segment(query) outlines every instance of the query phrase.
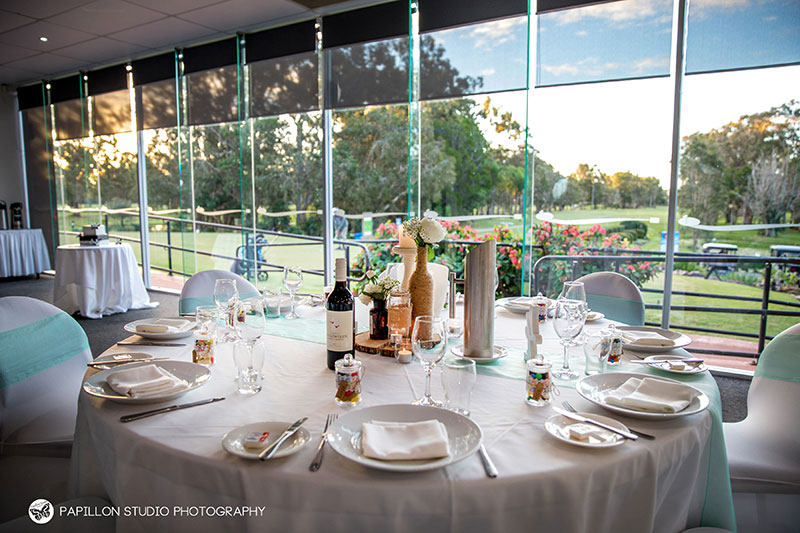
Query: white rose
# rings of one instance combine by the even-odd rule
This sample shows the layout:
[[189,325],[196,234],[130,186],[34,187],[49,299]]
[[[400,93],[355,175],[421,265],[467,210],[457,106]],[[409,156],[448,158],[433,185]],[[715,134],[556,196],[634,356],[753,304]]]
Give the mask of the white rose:
[[371,303],[372,299],[367,295],[363,293],[359,295],[360,302],[361,301],[364,305],[368,305]]
[[371,269],[366,272],[366,276],[369,278],[373,278],[375,275],[375,274],[374,270]]
[[421,221],[420,226],[420,231],[423,241],[429,244],[434,244],[439,242],[446,236],[446,232],[443,226],[436,220],[426,218]]
[[364,287],[363,292],[368,293],[375,293],[379,291],[380,289],[378,285],[374,283],[369,283]]

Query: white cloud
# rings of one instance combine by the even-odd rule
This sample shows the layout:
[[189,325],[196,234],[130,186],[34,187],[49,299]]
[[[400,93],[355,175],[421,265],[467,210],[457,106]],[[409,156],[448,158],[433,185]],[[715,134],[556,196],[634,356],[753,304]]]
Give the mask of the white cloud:
[[482,50],[491,49],[496,46],[515,39],[516,35],[516,28],[519,26],[526,26],[528,21],[527,17],[515,17],[482,24],[476,26],[470,31],[468,35],[473,41],[473,47]]
[[646,58],[635,62],[633,66],[633,71],[636,73],[643,73],[661,69],[668,69],[670,64],[670,59],[666,56],[660,56],[656,57]]
[[588,32],[584,31],[585,30],[581,30],[576,32],[576,36],[583,37],[588,35]]
[[[628,0],[623,2],[613,2],[576,9],[565,10],[546,15],[553,18],[561,25],[571,24],[586,19],[600,19],[615,22],[620,22],[651,18],[672,4],[672,0]],[[733,0],[737,1],[747,1],[745,0]]]
[[480,71],[480,75],[485,76],[490,76],[495,74],[496,70],[492,67]]

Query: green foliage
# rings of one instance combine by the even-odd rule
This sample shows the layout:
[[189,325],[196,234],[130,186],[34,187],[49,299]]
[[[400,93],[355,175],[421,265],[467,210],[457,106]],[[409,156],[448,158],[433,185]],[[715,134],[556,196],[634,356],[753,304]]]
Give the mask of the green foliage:
[[623,238],[629,242],[633,242],[647,238],[648,226],[644,222],[638,221],[622,221],[619,226],[606,229],[610,233],[618,233]]

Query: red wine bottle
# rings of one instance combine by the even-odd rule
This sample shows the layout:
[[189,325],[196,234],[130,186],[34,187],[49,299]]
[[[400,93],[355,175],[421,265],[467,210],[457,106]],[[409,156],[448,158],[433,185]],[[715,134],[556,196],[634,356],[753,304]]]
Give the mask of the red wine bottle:
[[335,361],[343,358],[348,353],[355,355],[354,347],[355,301],[347,286],[347,266],[345,258],[337,258],[335,266],[335,285],[326,302],[327,358],[327,368],[334,371]]

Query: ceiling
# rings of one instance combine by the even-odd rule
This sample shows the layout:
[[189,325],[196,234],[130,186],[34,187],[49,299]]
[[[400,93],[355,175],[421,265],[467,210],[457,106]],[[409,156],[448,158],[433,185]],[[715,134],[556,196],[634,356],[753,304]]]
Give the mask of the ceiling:
[[377,0],[186,0],[1,0],[0,5],[0,84],[14,87],[45,79],[53,79],[68,74],[151,55],[178,47],[216,40],[236,33],[276,26],[365,5],[381,3]]

